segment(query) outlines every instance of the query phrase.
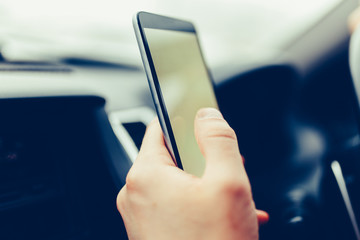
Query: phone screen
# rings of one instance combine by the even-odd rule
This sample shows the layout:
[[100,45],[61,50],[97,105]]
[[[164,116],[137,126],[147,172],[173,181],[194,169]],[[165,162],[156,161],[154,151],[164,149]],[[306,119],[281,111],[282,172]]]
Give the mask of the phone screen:
[[169,118],[176,144],[184,170],[196,176],[202,176],[205,168],[205,160],[197,143],[194,132],[194,121],[196,113],[200,108],[207,107],[219,108],[218,107],[212,84],[202,56],[196,34],[192,32],[188,32],[158,29],[148,28],[144,28],[144,30],[159,84],[161,89],[162,96]]

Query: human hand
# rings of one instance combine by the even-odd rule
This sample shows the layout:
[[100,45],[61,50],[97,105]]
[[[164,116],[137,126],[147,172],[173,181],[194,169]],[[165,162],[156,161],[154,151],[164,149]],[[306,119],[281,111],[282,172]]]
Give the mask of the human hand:
[[148,128],[139,154],[128,174],[126,184],[121,190],[117,199],[117,206],[122,216],[130,239],[140,240],[145,239],[170,240],[185,239],[189,240],[196,239],[218,240],[237,239],[258,239],[258,222],[266,222],[269,218],[265,212],[257,212],[253,201],[249,182],[243,165],[243,161],[238,149],[236,135],[218,111],[214,109],[203,109],[198,112],[195,121],[195,134],[200,148],[206,160],[206,168],[202,178],[198,178],[183,171],[176,167],[165,145],[161,129],[157,120],[153,121]]
[[356,8],[358,9],[355,9],[349,17],[348,20],[348,24],[350,32],[353,33],[359,25],[360,23],[360,7]]

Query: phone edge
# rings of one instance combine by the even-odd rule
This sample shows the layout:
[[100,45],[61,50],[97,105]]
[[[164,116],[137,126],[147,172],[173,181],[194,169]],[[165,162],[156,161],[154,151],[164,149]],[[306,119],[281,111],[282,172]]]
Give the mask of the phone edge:
[[160,125],[162,129],[166,146],[174,162],[179,168],[183,169],[181,162],[179,163],[175,156],[166,124],[165,118],[161,109],[159,97],[156,91],[155,83],[152,74],[147,54],[145,49],[144,42],[143,38],[141,34],[141,28],[139,20],[139,15],[142,11],[133,14],[133,25],[135,34],[139,48],[141,57],[146,75],[147,77],[148,83],[153,100],[158,117]]

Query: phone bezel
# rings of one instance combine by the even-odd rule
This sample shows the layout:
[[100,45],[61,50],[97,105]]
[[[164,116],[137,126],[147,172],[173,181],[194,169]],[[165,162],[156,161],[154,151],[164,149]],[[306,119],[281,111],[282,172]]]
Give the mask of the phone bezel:
[[145,70],[148,80],[149,85],[159,120],[161,127],[163,131],[166,144],[174,161],[181,170],[183,167],[177,146],[168,113],[165,104],[153,61],[144,28],[148,28],[166,30],[186,32],[194,33],[195,34],[200,51],[203,63],[207,71],[207,74],[213,87],[213,83],[203,56],[197,35],[194,25],[190,22],[173,18],[145,12],[139,12],[134,15],[133,22],[134,28]]

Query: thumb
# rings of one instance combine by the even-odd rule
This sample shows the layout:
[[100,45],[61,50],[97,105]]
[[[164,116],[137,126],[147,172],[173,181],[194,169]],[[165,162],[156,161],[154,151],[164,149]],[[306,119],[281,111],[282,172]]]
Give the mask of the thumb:
[[199,110],[195,119],[195,135],[200,149],[206,161],[206,167],[204,175],[205,178],[207,174],[213,178],[214,176],[231,177],[242,175],[241,172],[244,172],[243,161],[238,148],[237,138],[235,133],[233,130],[224,119],[221,113],[217,110],[213,108],[205,108]]

